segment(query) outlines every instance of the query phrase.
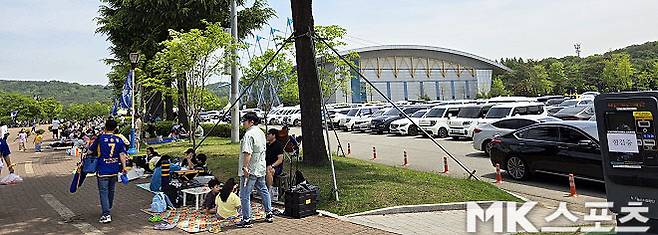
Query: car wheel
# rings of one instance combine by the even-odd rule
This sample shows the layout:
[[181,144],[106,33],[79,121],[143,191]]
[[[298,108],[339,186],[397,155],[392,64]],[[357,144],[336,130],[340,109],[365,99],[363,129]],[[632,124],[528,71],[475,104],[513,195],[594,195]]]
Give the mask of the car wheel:
[[454,136],[453,135],[452,140],[460,140],[460,137]]
[[295,120],[293,123],[294,126],[301,126],[301,120]]
[[448,133],[447,129],[443,128],[440,128],[438,131],[438,137],[440,138],[444,138],[448,137]]
[[525,161],[518,157],[511,157],[507,159],[506,166],[507,172],[513,179],[517,180],[521,180],[527,178],[528,176],[529,171],[528,166],[525,162]]
[[482,149],[488,157],[489,155],[490,157],[491,149],[493,147],[490,143],[491,141],[489,140],[485,140],[482,144],[481,150]]
[[410,126],[409,129],[408,133],[413,136],[418,135],[418,131],[416,127],[414,126]]

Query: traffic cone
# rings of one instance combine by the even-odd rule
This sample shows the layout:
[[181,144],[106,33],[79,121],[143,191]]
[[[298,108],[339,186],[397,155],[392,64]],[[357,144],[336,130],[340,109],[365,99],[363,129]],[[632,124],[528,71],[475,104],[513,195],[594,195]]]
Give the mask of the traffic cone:
[[444,165],[443,169],[444,167],[443,173],[447,173],[449,172],[448,163],[447,157],[444,157],[443,160],[444,160],[443,163],[444,161]]
[[79,153],[79,148],[76,147],[75,150],[75,156],[78,157],[79,157],[80,151]]
[[569,197],[576,197],[578,196],[576,190],[574,175],[573,174],[569,174],[569,182],[570,190]]
[[401,165],[405,167],[408,166],[408,159],[406,150],[404,150],[403,153],[403,165]]
[[497,163],[496,166],[496,182],[494,183],[498,184],[502,183],[502,177],[500,169],[500,164]]
[[373,151],[372,149],[373,154],[373,158],[370,160],[375,160],[377,158],[376,149],[374,145],[373,147]]
[[349,142],[348,143],[347,150],[347,154],[350,155],[351,155],[351,146]]

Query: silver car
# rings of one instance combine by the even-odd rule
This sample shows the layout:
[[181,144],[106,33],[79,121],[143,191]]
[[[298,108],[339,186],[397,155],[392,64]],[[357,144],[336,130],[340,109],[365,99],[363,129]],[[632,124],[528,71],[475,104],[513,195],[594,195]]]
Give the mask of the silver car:
[[525,116],[505,118],[491,123],[487,123],[480,125],[474,129],[473,142],[472,142],[474,149],[482,151],[489,155],[488,143],[496,136],[509,133],[523,127],[538,123],[551,122],[557,122],[561,121],[560,119],[548,116],[539,115],[541,116]]

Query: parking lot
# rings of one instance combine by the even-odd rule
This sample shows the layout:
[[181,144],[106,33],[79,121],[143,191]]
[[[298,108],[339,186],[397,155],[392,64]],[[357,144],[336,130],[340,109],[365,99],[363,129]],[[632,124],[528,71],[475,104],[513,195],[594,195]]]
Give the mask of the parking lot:
[[[348,132],[337,130],[336,133],[347,154],[347,144],[350,143],[351,151],[350,157],[372,161],[388,165],[402,167],[403,161],[403,153],[406,149],[408,157],[408,168],[425,171],[429,171],[443,174],[443,158],[447,156],[426,137],[395,136],[395,135]],[[584,211],[584,202],[605,201],[605,188],[603,184],[579,180],[575,181],[579,197],[567,197],[569,190],[568,179],[564,177],[540,174],[525,181],[513,181],[503,173],[504,182],[498,186],[508,191],[533,201],[538,201],[548,207],[555,207],[561,201],[569,202],[569,207],[574,210]],[[476,170],[476,175],[482,180],[495,183],[495,169],[486,155],[482,152],[473,149],[470,141],[465,140],[437,139],[450,153],[472,171]],[[449,158],[449,177],[468,177],[468,173],[459,167],[457,163]],[[334,133],[330,131],[330,135],[332,151],[336,152],[338,146]],[[372,147],[376,148],[377,156],[376,160],[372,160]],[[291,133],[301,134],[301,129],[292,127]]]

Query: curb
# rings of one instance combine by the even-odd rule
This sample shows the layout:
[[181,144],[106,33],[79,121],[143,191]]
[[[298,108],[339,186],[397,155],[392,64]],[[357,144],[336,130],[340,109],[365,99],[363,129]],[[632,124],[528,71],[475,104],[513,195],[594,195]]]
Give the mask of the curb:
[[[358,216],[373,215],[378,215],[395,214],[406,213],[429,212],[437,211],[458,210],[466,210],[466,203],[470,202],[456,202],[454,203],[430,204],[413,205],[409,205],[399,206],[377,209],[369,211],[341,216],[346,218]],[[473,201],[482,207],[487,207],[491,205],[494,201]],[[340,218],[340,216],[337,217]]]

